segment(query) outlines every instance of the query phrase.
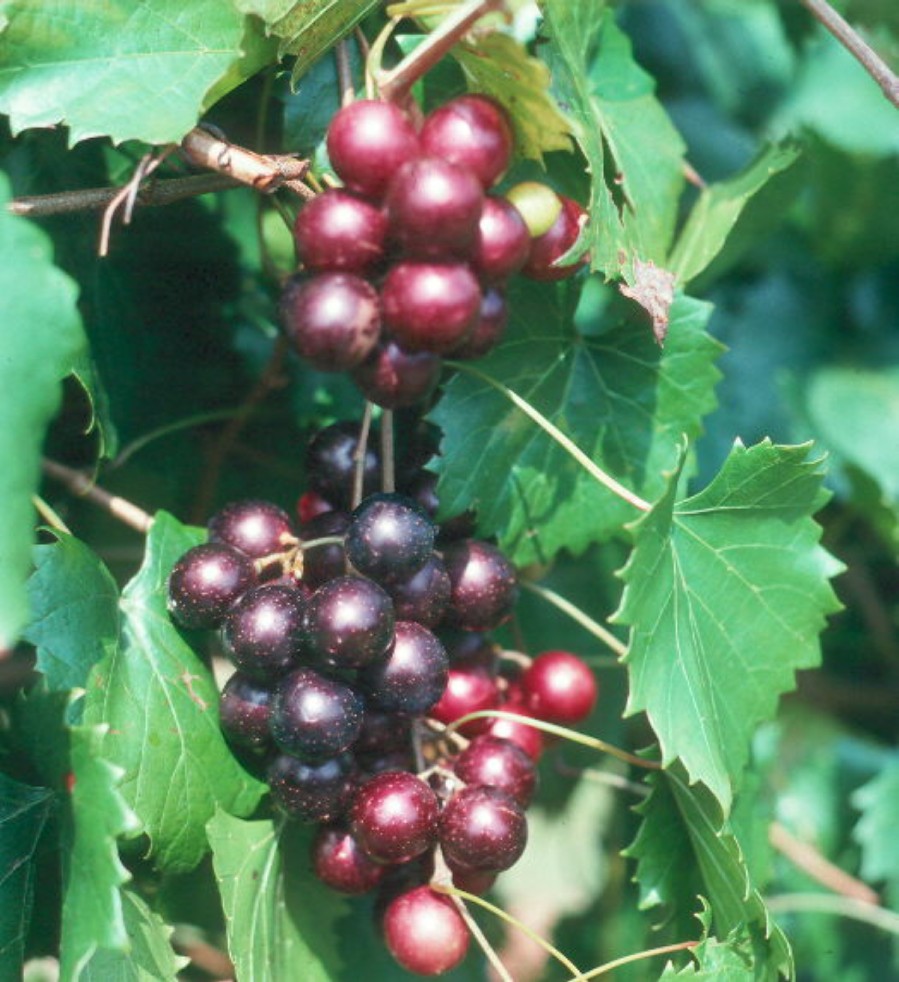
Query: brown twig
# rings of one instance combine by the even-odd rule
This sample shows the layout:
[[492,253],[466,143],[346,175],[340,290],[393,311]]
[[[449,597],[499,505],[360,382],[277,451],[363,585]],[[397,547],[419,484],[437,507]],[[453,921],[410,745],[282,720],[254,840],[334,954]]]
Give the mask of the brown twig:
[[194,928],[177,926],[171,943],[177,952],[189,958],[192,964],[214,978],[220,980],[235,979],[235,968],[230,958],[222,951],[205,941]]
[[798,0],[802,5],[854,56],[878,85],[888,100],[899,109],[899,78],[886,63],[844,18],[825,0]]
[[96,485],[92,479],[82,472],[71,468],[58,462],[45,458],[42,462],[42,467],[45,473],[66,486],[73,494],[86,499],[103,508],[116,518],[143,534],[148,532],[153,521],[152,516],[133,503],[119,496],[113,495]]
[[351,501],[351,506],[354,510],[360,503],[363,498],[365,463],[372,420],[373,406],[371,402],[366,401],[358,439],[353,454],[354,467],[353,472],[353,483]]
[[867,885],[838,867],[823,856],[814,846],[797,838],[785,826],[775,821],[769,825],[769,841],[774,848],[788,858],[792,863],[819,883],[836,893],[848,898],[877,906],[881,902],[878,894]]
[[396,472],[394,438],[394,415],[392,410],[384,409],[382,415],[380,429],[382,468],[382,492],[391,493],[395,491],[396,483]]
[[122,186],[104,209],[98,251],[99,256],[104,257],[108,255],[109,243],[112,223],[118,210],[123,210],[122,224],[127,226],[131,222],[136,201],[142,185],[174,150],[174,146],[168,146],[158,153],[147,153],[141,158],[130,180]]

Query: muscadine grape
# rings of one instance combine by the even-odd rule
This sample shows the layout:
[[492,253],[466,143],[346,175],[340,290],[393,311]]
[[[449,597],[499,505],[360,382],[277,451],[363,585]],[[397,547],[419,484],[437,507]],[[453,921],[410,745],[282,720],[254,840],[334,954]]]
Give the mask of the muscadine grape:
[[469,630],[482,631],[491,630],[503,624],[511,615],[518,593],[515,569],[497,547],[483,540],[469,539],[450,543],[444,550],[444,560],[452,587],[451,600],[446,619],[449,625]]
[[328,678],[310,668],[302,667],[285,676],[278,684],[272,706],[270,725],[272,736],[281,750],[304,760],[314,762],[336,756],[349,747],[357,738],[362,727],[363,705],[361,697],[354,689],[340,681]]
[[223,622],[222,635],[224,652],[234,665],[247,674],[262,679],[275,679],[295,665],[303,648],[304,636],[303,620],[306,604],[303,594],[294,587],[272,582],[247,591],[229,611]]
[[455,760],[453,767],[455,774],[468,785],[496,787],[510,795],[525,809],[530,802],[537,784],[537,773],[534,762],[522,748],[511,741],[488,735],[482,735],[474,738]]
[[252,679],[238,671],[229,678],[222,690],[219,705],[220,726],[231,744],[251,748],[265,748],[271,743],[269,724],[273,691],[270,686]]
[[458,360],[473,360],[483,357],[498,344],[504,333],[508,317],[507,305],[504,295],[500,289],[492,287],[484,291],[479,319],[462,343],[451,352],[451,358]]
[[333,822],[343,815],[350,803],[355,789],[352,757],[346,754],[316,763],[307,763],[289,754],[281,754],[274,758],[268,768],[267,778],[275,804],[291,817],[304,821]]
[[440,698],[446,685],[448,661],[443,645],[428,629],[413,621],[396,621],[395,640],[387,659],[367,667],[359,672],[359,683],[366,695],[369,703],[379,709],[413,715],[426,713]]
[[357,575],[351,574],[332,579],[318,588],[308,602],[305,623],[310,651],[326,664],[340,668],[358,668],[383,659],[393,640],[395,616],[389,595],[373,581]]
[[419,856],[431,847],[436,840],[439,807],[435,793],[425,782],[413,774],[400,771],[389,771],[373,776],[357,790],[350,812],[351,831],[366,853],[377,861],[389,863],[405,862]]
[[386,906],[382,920],[385,942],[394,959],[405,969],[423,976],[435,976],[445,973],[460,964],[468,951],[469,933],[464,921],[449,897],[437,893],[425,884],[396,895]]
[[506,192],[505,197],[516,209],[522,217],[528,229],[530,237],[535,238],[542,235],[552,227],[562,211],[562,199],[550,186],[534,181],[525,181],[514,186]]
[[566,651],[554,650],[539,654],[521,676],[519,684],[525,702],[537,718],[561,725],[568,725],[579,722],[588,716],[594,707],[597,696],[597,686],[595,676],[588,666],[576,655]]
[[[326,543],[303,549],[303,582],[313,590],[333,579],[344,574],[346,567],[346,558],[343,543]],[[347,512],[332,510],[323,513],[311,519],[300,528],[300,535],[303,542],[307,542],[322,538],[342,537],[349,525],[350,519]]]
[[251,558],[230,546],[219,543],[204,543],[190,549],[180,557],[173,568],[168,581],[168,610],[177,624],[187,628],[206,628],[217,627],[231,606],[251,587],[257,582],[257,575]]
[[407,578],[419,570],[431,556],[436,535],[436,527],[421,507],[412,499],[396,493],[378,493],[368,497],[353,511],[345,537],[345,550],[350,561],[361,574],[383,583]]
[[586,210],[572,199],[559,195],[562,207],[554,223],[546,232],[532,239],[528,258],[521,270],[524,275],[537,281],[557,281],[571,276],[587,263],[587,255],[582,256],[578,261],[568,265],[555,265],[557,261],[574,245],[587,218]]
[[[496,681],[492,674],[484,668],[475,666],[454,666],[449,669],[445,690],[439,701],[431,707],[430,714],[433,718],[447,725],[471,713],[498,708],[499,700],[499,693]],[[460,732],[469,736],[483,731],[491,721],[487,717],[469,721],[460,728]]]
[[520,857],[527,843],[527,822],[522,808],[509,794],[497,788],[482,786],[468,786],[457,791],[446,804],[440,817],[439,840],[448,864],[458,869],[488,872],[497,872],[510,868]]
[[288,514],[275,504],[262,500],[251,499],[229,503],[213,515],[207,525],[209,541],[227,544],[253,558],[261,558],[283,550],[293,538],[293,528]]
[[534,718],[534,714],[525,706],[514,700],[508,700],[499,707],[502,711],[512,713],[520,717],[524,717],[524,720],[496,718],[490,720],[484,732],[488,735],[513,742],[524,750],[532,760],[538,760],[544,749],[544,735],[542,731],[524,721],[528,718]]
[[387,217],[381,208],[369,201],[342,189],[330,188],[309,201],[298,214],[294,226],[294,235],[299,259],[307,270],[316,272],[337,271],[364,274],[384,258],[387,227]]
[[431,629],[440,623],[448,607],[451,590],[451,584],[442,560],[434,553],[422,567],[407,579],[386,584],[385,588],[391,597],[398,620],[413,621]]
[[411,406],[426,400],[437,385],[442,371],[442,359],[437,355],[429,351],[407,352],[390,339],[379,343],[366,359],[352,371],[351,376],[357,387],[366,399],[385,409],[394,409]]
[[349,895],[363,894],[371,890],[382,881],[388,868],[374,861],[364,852],[348,830],[337,826],[323,826],[318,832],[311,846],[311,857],[315,874],[324,883],[335,891]]
[[[307,479],[311,488],[338,508],[348,508],[351,502],[355,465],[354,457],[359,442],[360,430],[359,424],[351,421],[340,421],[320,430],[309,443],[305,457]],[[372,433],[366,447],[363,463],[363,494],[367,495],[377,490],[380,481],[381,467],[380,456],[376,449],[376,433]]]
[[487,195],[480,215],[475,243],[470,256],[470,261],[474,270],[484,282],[498,282],[504,280],[521,269],[529,255],[531,240],[529,229],[519,211],[506,198]]

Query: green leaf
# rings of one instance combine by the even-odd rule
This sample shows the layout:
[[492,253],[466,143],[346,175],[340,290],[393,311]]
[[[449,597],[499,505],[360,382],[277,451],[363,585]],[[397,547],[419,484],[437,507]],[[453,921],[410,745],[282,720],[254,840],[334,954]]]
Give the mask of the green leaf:
[[751,736],[758,723],[773,717],[780,694],[793,687],[795,670],[815,666],[820,660],[818,636],[827,615],[839,608],[828,580],[842,567],[818,545],[820,530],[810,517],[823,503],[821,461],[809,459],[809,446],[781,447],[766,441],[748,449],[737,443],[716,478],[701,493],[676,502],[677,479],[671,479],[667,495],[631,528],[636,546],[622,574],[626,587],[616,620],[633,627],[626,661],[630,679],[629,714],[645,711],[661,745],[665,764],[680,757],[692,780],[705,783],[727,812],[748,757]]
[[25,582],[30,568],[34,521],[32,498],[39,485],[41,451],[47,425],[60,406],[61,381],[72,369],[86,343],[76,305],[77,290],[73,282],[53,265],[51,245],[46,235],[28,220],[10,215],[5,208],[10,196],[6,179],[0,174],[0,323],[4,324],[0,362],[0,458],[3,462],[0,479],[0,650],[12,647],[28,618]]
[[736,936],[731,941],[723,942],[713,938],[705,939],[690,951],[697,964],[686,967],[679,972],[669,965],[663,973],[661,979],[681,978],[693,980],[708,980],[708,982],[754,982],[758,977],[751,955],[749,938]]
[[668,265],[680,283],[687,283],[707,267],[721,250],[748,201],[775,175],[787,169],[798,159],[799,149],[792,145],[769,146],[745,170],[728,180],[706,187],[693,207],[668,260]]
[[54,794],[48,789],[21,784],[0,773],[0,977],[11,980],[20,977],[26,936],[31,918],[35,876],[34,859],[43,831],[54,809]]
[[[674,465],[681,435],[699,433],[701,417],[714,407],[713,387],[718,377],[713,363],[720,347],[704,332],[709,306],[682,296],[674,302],[669,338],[663,350],[654,342],[650,329],[636,314],[622,322],[614,311],[585,323],[580,334],[575,327],[569,290],[574,288],[518,283],[510,291],[511,320],[508,340],[478,364],[475,371],[518,394],[558,427],[600,467],[638,495],[651,500],[665,489],[662,471]],[[613,534],[635,511],[600,484],[489,381],[475,375],[460,374],[450,382],[432,415],[445,434],[439,461],[441,506],[447,515],[475,506],[481,532],[499,535],[501,544],[518,565],[547,560],[562,548],[578,551]]]
[[69,730],[70,762],[72,781],[69,813],[64,829],[64,890],[60,962],[62,978],[78,979],[86,963],[97,950],[128,951],[129,939],[123,914],[120,886],[131,877],[119,860],[116,843],[117,837],[132,834],[140,827],[137,818],[125,804],[117,788],[123,773],[100,756],[105,727],[77,726]]
[[751,961],[757,979],[776,979],[779,973],[792,974],[792,957],[787,939],[771,919],[760,895],[752,883],[739,843],[724,819],[720,806],[708,789],[701,784],[689,785],[683,768],[676,765],[671,770],[649,777],[652,793],[637,809],[643,820],[635,841],[624,853],[637,860],[636,878],[641,890],[641,908],[646,909],[663,905],[670,906],[682,915],[691,909],[695,912],[700,895],[708,900],[714,934],[721,942],[742,935],[741,946],[745,944],[744,959]]
[[552,71],[557,99],[576,124],[576,136],[593,177],[593,193],[589,208],[591,218],[580,244],[591,252],[592,267],[613,275],[631,267],[635,259],[664,264],[675,225],[679,198],[684,185],[683,168],[684,144],[654,94],[654,80],[635,62],[627,36],[617,27],[611,7],[595,0],[544,0],[545,27],[551,41],[541,50]]
[[463,71],[470,89],[490,95],[506,107],[510,114],[515,132],[516,152],[524,157],[540,161],[547,151],[572,151],[572,124],[561,112],[550,90],[551,74],[545,63],[530,55],[521,43],[507,34],[495,30],[479,38],[475,42],[458,44],[451,52]]
[[33,618],[22,636],[37,647],[37,670],[44,673],[49,690],[66,690],[84,687],[92,666],[116,647],[119,633],[118,588],[106,567],[88,546],[66,533],[54,532],[56,544],[39,545],[34,548],[35,569],[28,581],[28,595]]
[[219,810],[208,823],[208,832],[227,925],[229,951],[241,982],[296,978],[308,982],[332,982],[338,961],[334,923],[343,912],[344,902],[312,876],[308,854],[310,832],[287,823],[277,828],[272,821],[241,821]]
[[205,825],[218,805],[239,814],[249,814],[265,789],[239,766],[221,734],[217,715],[218,695],[212,676],[170,620],[166,607],[166,580],[173,565],[184,552],[202,539],[200,531],[187,528],[162,511],[157,516],[147,538],[145,559],[140,571],[124,590],[121,606],[124,617],[123,644],[94,668],[88,681],[84,713],[84,723],[106,723],[110,727],[103,744],[104,757],[123,768],[122,794],[138,816],[150,840],[150,853],[160,868],[173,872],[190,870],[206,852]]
[[189,963],[189,959],[176,956],[169,942],[173,929],[150,909],[142,898],[132,890],[126,888],[121,891],[125,927],[130,941],[130,949],[127,953],[98,950],[84,967],[80,977],[81,982],[175,982],[179,971]]
[[86,348],[72,366],[72,373],[84,390],[90,403],[91,417],[88,432],[97,432],[99,441],[98,457],[105,460],[112,457],[118,452],[118,435],[112,417],[107,393],[89,351]]
[[873,779],[858,789],[852,798],[852,803],[862,813],[852,836],[862,849],[862,874],[865,880],[873,883],[886,882],[893,904],[899,902],[899,842],[896,835],[896,816],[899,812],[899,759],[895,759]]
[[231,4],[213,0],[194,0],[186,5],[178,0],[115,0],[87,4],[74,0],[62,0],[51,7],[22,0],[5,0],[0,11],[8,21],[0,42],[0,109],[11,117],[12,132],[63,123],[69,126],[71,142],[106,134],[115,142],[138,138],[152,144],[178,141],[197,121],[206,94],[240,59],[245,20]]

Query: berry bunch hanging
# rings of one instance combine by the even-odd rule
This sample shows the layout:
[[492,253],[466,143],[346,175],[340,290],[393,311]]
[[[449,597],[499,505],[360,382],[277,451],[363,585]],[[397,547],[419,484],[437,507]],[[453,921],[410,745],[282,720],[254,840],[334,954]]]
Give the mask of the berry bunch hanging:
[[514,150],[513,128],[502,106],[484,95],[468,94],[451,100],[426,116],[420,128],[395,103],[362,100],[344,107],[333,118],[327,136],[328,159],[344,186],[326,190],[303,207],[296,219],[294,234],[301,271],[287,282],[280,301],[283,326],[298,354],[319,371],[349,371],[358,387],[371,402],[390,410],[424,401],[440,379],[443,355],[462,360],[481,358],[501,339],[508,317],[505,284],[518,271],[537,279],[556,279],[572,274],[580,265],[556,266],[555,262],[575,243],[586,215],[580,205],[542,185],[526,182],[504,196],[492,190],[508,169]]
[[[328,886],[347,895],[378,889],[385,944],[402,966],[424,975],[437,975],[461,961],[468,947],[468,930],[453,900],[429,888],[437,864],[459,889],[481,894],[520,857],[528,839],[525,811],[534,793],[544,737],[526,718],[570,725],[586,717],[596,700],[596,683],[587,665],[568,652],[546,652],[533,659],[505,659],[489,633],[511,617],[518,593],[516,571],[495,545],[472,537],[469,515],[437,524],[434,475],[420,467],[400,467],[402,493],[381,493],[369,487],[382,467],[378,453],[370,448],[359,458],[360,427],[341,422],[317,433],[306,451],[309,486],[298,502],[298,527],[285,510],[263,500],[240,501],[224,507],[208,522],[208,541],[187,551],[174,566],[168,583],[170,615],[183,627],[219,629],[222,649],[236,668],[221,692],[220,725],[237,754],[265,772],[275,806],[290,818],[319,824],[310,859],[317,876]],[[516,713],[517,721],[487,716],[463,721],[468,714],[499,709]],[[351,509],[357,460],[364,498]]]

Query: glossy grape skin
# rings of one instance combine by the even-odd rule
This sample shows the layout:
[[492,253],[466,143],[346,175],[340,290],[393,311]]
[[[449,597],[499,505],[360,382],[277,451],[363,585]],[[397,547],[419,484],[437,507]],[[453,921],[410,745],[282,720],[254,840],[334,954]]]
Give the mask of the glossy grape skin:
[[520,687],[526,704],[536,717],[554,723],[565,726],[580,722],[590,714],[596,702],[598,691],[595,676],[588,666],[576,655],[566,651],[554,650],[545,652],[537,656],[523,674],[520,680]]
[[[350,508],[355,467],[354,454],[358,444],[360,428],[357,423],[350,421],[339,421],[319,431],[309,443],[305,457],[306,474],[310,487],[339,509]],[[363,466],[363,495],[376,492],[380,484],[381,466],[380,456],[376,449],[377,436],[374,432],[370,435],[366,448]]]
[[280,307],[285,333],[300,356],[316,369],[325,372],[349,371],[361,363],[374,348],[380,336],[381,321],[377,291],[365,280],[351,273],[329,272],[311,277],[295,277],[288,282],[282,294]]
[[272,707],[270,727],[273,738],[282,751],[309,762],[317,762],[336,756],[351,746],[358,736],[362,726],[363,702],[358,693],[348,685],[322,675],[310,668],[304,667],[295,670],[283,678],[277,687]]
[[531,237],[527,226],[519,211],[505,197],[487,196],[484,201],[474,245],[469,259],[474,270],[484,283],[495,283],[503,281],[520,270],[524,265],[530,253]]
[[437,798],[432,789],[418,777],[408,772],[390,771],[373,776],[357,790],[349,815],[351,831],[366,853],[377,861],[389,863],[406,862],[420,855],[430,848],[436,840],[439,811]]
[[181,626],[187,628],[216,628],[231,606],[250,588],[257,583],[257,574],[249,557],[230,546],[219,543],[205,543],[192,548],[182,555],[173,568],[168,581],[168,609],[173,619]]
[[366,359],[352,371],[351,376],[357,387],[366,399],[385,409],[395,409],[412,406],[427,400],[439,382],[443,366],[442,359],[437,355],[429,351],[407,352],[390,339],[380,342]]
[[343,108],[332,118],[326,140],[329,159],[336,172],[351,190],[375,198],[381,196],[400,167],[420,153],[418,136],[409,118],[396,106],[390,103],[373,100],[358,100]]
[[497,101],[480,94],[467,94],[452,99],[430,113],[425,120],[420,135],[422,152],[446,159],[473,172],[484,188],[491,187],[508,168],[514,144],[513,132],[507,113]]
[[514,568],[496,546],[480,540],[470,539],[450,543],[444,550],[444,560],[452,586],[451,601],[446,620],[449,625],[475,631],[492,630],[504,623],[510,617],[518,595],[517,581]]
[[[533,760],[538,760],[544,750],[545,742],[542,731],[526,722],[513,719],[495,718],[490,720],[484,732],[491,736],[511,741],[521,748]],[[533,713],[525,706],[514,700],[503,702],[499,708],[503,711],[525,718],[535,718]]]
[[289,515],[281,508],[267,501],[251,499],[229,503],[213,515],[207,526],[209,541],[227,544],[254,559],[261,558],[284,550],[293,536],[293,528]]
[[[346,574],[346,558],[343,543],[329,543],[303,549],[303,581],[312,591],[336,577]],[[300,527],[300,535],[303,542],[328,537],[342,537],[349,525],[350,519],[346,512],[333,510],[320,514]]]
[[319,879],[333,890],[346,895],[358,895],[366,893],[375,888],[384,878],[389,867],[375,862],[364,852],[348,830],[338,826],[323,826],[319,830],[311,846],[311,856],[314,872]]
[[297,216],[294,226],[294,234],[298,257],[307,270],[316,272],[335,271],[365,274],[384,258],[387,229],[387,217],[381,208],[369,201],[343,189],[329,188],[305,204]]
[[272,687],[251,678],[238,671],[229,678],[222,689],[219,705],[219,718],[221,727],[230,743],[239,747],[254,748],[264,748],[271,744],[269,725],[273,695]]
[[575,200],[559,195],[562,205],[560,213],[548,231],[531,240],[531,246],[528,258],[521,270],[524,275],[534,280],[550,282],[567,278],[575,274],[587,261],[586,254],[572,264],[560,266],[555,264],[577,241],[581,229],[587,218],[587,212]]
[[508,317],[508,309],[504,294],[498,288],[492,287],[484,290],[480,314],[477,322],[461,344],[451,351],[451,357],[456,360],[474,360],[483,357],[497,345],[504,335]]
[[425,884],[405,891],[392,898],[386,907],[381,921],[385,942],[394,959],[406,970],[424,976],[437,976],[451,970],[461,963],[467,952],[469,941],[468,928],[450,898],[435,892]]
[[273,582],[247,591],[229,611],[223,622],[222,635],[224,653],[238,669],[255,678],[273,681],[296,666],[304,646],[304,618],[306,603],[302,593],[293,587]]
[[384,322],[397,342],[407,351],[427,351],[438,354],[447,353],[460,344],[475,325],[480,314],[482,295],[477,279],[466,264],[445,262],[416,262],[407,260],[395,263],[386,276],[381,292],[382,311]]
[[444,807],[440,820],[439,841],[448,863],[457,869],[487,872],[499,872],[512,866],[520,857],[527,843],[527,822],[522,808],[510,795],[496,788],[480,786],[468,786],[457,791]]
[[339,668],[359,668],[383,659],[393,640],[395,618],[392,603],[387,593],[373,581],[357,575],[349,574],[329,581],[317,589],[308,602],[305,625],[310,651],[325,664]]
[[340,818],[350,805],[355,789],[354,772],[352,758],[346,754],[315,763],[307,763],[289,754],[281,754],[274,758],[268,767],[267,778],[275,804],[292,818],[308,822],[333,822]]
[[[471,713],[498,708],[500,698],[496,680],[488,670],[476,665],[469,666],[454,666],[450,668],[445,689],[439,701],[431,707],[430,714],[433,718],[447,725]],[[471,736],[484,731],[491,721],[485,717],[469,721],[459,729],[465,736]]]
[[396,493],[379,493],[368,497],[353,511],[345,537],[346,554],[353,566],[362,574],[382,583],[408,578],[420,569],[431,556],[436,536],[436,527],[421,507],[412,499]]
[[457,757],[453,765],[454,773],[468,785],[496,787],[513,797],[525,809],[532,799],[537,783],[537,771],[533,760],[521,747],[510,741],[487,735],[476,736]]
[[422,567],[408,578],[386,584],[385,587],[393,602],[397,620],[414,621],[429,629],[436,627],[441,621],[448,607],[451,591],[451,584],[442,560],[434,553]]
[[446,685],[448,660],[443,646],[431,632],[418,623],[409,621],[396,621],[395,641],[387,658],[362,670],[359,676],[359,683],[366,695],[369,704],[381,710],[412,715],[426,714],[440,698]]

